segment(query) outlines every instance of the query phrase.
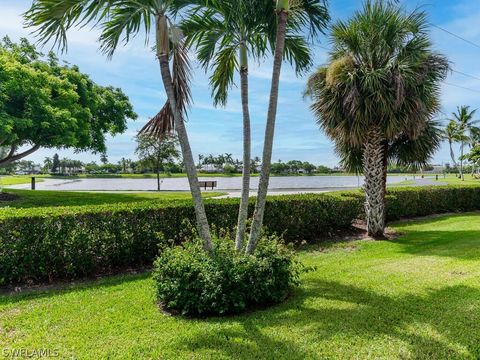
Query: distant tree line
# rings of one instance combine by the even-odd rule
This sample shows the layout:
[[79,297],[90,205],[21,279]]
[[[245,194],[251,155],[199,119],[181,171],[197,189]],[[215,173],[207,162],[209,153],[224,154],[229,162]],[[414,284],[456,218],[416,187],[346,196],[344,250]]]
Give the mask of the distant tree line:
[[[241,173],[243,168],[243,161],[235,158],[230,153],[226,153],[215,156],[211,154],[207,155],[200,154],[197,167],[200,171],[204,171],[216,173]],[[293,160],[286,162],[279,161],[271,164],[271,170],[272,174],[292,175],[295,174],[317,174],[319,173],[326,174],[334,172],[334,169],[328,167],[323,165],[315,165],[307,161]],[[259,157],[251,158],[250,167],[252,173],[258,173],[261,166],[261,161]]]

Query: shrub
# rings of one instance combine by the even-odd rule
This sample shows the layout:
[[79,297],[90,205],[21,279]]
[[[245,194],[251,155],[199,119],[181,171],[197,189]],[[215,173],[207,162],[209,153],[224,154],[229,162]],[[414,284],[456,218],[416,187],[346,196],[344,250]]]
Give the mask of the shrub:
[[255,252],[251,256],[236,252],[233,245],[233,241],[229,239],[215,239],[215,249],[211,255],[203,250],[201,241],[187,242],[180,246],[165,248],[155,262],[154,278],[156,286],[157,299],[164,308],[170,311],[190,316],[217,315],[232,313],[239,313],[252,306],[260,306],[278,303],[286,298],[294,286],[298,285],[299,277],[302,267],[296,259],[293,249],[286,246],[275,237],[261,239]]
[[[50,281],[56,279],[70,279],[118,270],[118,268],[151,266],[158,252],[163,239],[174,240],[178,245],[181,241],[185,222],[194,223],[195,219],[192,203],[188,201],[157,202],[150,201],[134,204],[116,204],[59,208],[5,209],[0,214],[0,285],[24,282]],[[304,195],[268,198],[267,211],[265,215],[265,224],[268,234],[282,234],[286,241],[293,241],[317,238],[335,229],[349,227],[358,212],[357,200],[344,197],[321,195]],[[236,224],[238,208],[238,199],[208,200],[206,206],[208,215],[212,225],[217,228],[232,230]]]
[[[135,204],[115,204],[58,208],[2,209],[0,216],[0,285],[24,282],[36,282],[83,277],[127,267],[151,266],[162,244],[162,239],[171,239],[179,245],[182,240],[182,229],[185,222],[194,223],[195,219],[192,203],[188,201],[161,202],[149,201]],[[363,194],[358,191],[341,193],[299,195],[268,197],[264,221],[266,233],[282,235],[286,242],[315,241],[333,232],[349,228],[353,220],[363,216]],[[387,220],[449,212],[480,210],[480,186],[449,186],[443,187],[402,188],[389,189],[387,196]],[[217,228],[233,230],[237,222],[238,199],[212,200],[206,201],[206,208],[211,224]],[[250,216],[253,210],[253,202],[250,207]]]
[[467,211],[480,210],[480,186],[444,186],[397,188],[393,188],[389,190],[386,198],[387,210],[387,221],[397,220],[403,218],[416,217],[451,212],[463,212]]

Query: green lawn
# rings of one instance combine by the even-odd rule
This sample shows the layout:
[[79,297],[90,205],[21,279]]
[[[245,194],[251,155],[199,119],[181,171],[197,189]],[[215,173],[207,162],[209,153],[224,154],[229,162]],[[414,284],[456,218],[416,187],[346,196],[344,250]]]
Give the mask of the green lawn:
[[[161,201],[168,200],[191,199],[190,192],[170,192],[166,191],[158,192],[105,193],[97,192],[77,192],[55,191],[38,191],[7,189],[3,189],[5,193],[13,194],[19,197],[12,201],[0,201],[0,208],[4,206],[19,208],[46,207],[53,206],[70,206],[93,205],[99,205],[113,203],[137,202],[148,200],[157,200]],[[202,196],[207,197],[219,196],[225,194],[220,192],[205,192]]]
[[[438,183],[450,185],[480,185],[480,179],[475,179],[469,174],[465,174],[465,180],[463,181],[453,174],[448,174],[445,176],[442,174],[438,174]],[[399,185],[414,185],[415,181],[411,180],[407,180],[397,184],[392,184],[392,186]],[[435,181],[435,174],[426,174],[425,177],[430,180]],[[414,175],[412,174],[407,175],[401,174],[397,176],[404,176],[410,178]],[[415,176],[417,180],[421,180],[421,174],[416,174]],[[390,175],[395,175],[394,173]]]
[[473,178],[470,174],[465,174],[464,179],[464,181],[463,181],[454,175],[449,174],[445,179],[443,175],[439,175],[439,182],[443,182],[448,184],[465,185],[478,185],[480,184],[480,180],[478,179]]
[[[5,186],[23,184],[27,184],[31,182],[31,176],[0,176],[0,187]],[[36,182],[41,182],[44,180],[40,179],[36,179]]]
[[394,225],[404,236],[394,241],[357,241],[324,247],[312,246],[301,252],[301,260],[308,265],[316,265],[316,270],[303,276],[303,284],[289,301],[275,307],[240,316],[191,320],[162,314],[154,303],[152,281],[149,274],[122,276],[73,285],[65,289],[11,296],[0,296],[0,348],[31,349],[46,348],[58,351],[60,358],[111,359],[261,359],[421,359],[480,358],[480,213],[457,216],[440,217],[421,222],[409,222]]

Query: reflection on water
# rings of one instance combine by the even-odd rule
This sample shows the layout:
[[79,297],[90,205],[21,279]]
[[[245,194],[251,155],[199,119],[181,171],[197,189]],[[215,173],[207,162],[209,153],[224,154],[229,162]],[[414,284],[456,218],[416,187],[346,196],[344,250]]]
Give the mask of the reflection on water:
[[[116,178],[103,179],[93,178],[86,178],[84,179],[47,179],[43,182],[37,183],[36,188],[39,190],[75,190],[79,191],[98,190],[110,191],[117,190],[133,190],[140,191],[157,190],[156,178],[140,179]],[[351,176],[291,176],[287,177],[272,177],[270,180],[270,190],[291,189],[308,190],[335,188],[355,188],[363,185],[363,177]],[[241,190],[241,177],[210,177],[208,178],[200,178],[201,181],[217,181],[217,190]],[[167,178],[162,179],[161,190],[189,190],[189,187],[187,178]],[[387,182],[391,184],[402,182],[407,178],[404,176],[389,176]],[[254,176],[251,180],[251,189],[257,189],[259,178]],[[31,186],[28,184],[14,186],[14,188],[27,189]]]

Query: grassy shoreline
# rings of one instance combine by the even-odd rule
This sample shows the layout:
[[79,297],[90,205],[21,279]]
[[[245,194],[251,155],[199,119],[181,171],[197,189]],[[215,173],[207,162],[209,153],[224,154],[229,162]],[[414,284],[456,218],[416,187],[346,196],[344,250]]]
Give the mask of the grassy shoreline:
[[[50,207],[69,206],[99,205],[115,203],[128,203],[139,202],[147,200],[158,201],[183,200],[191,199],[191,194],[187,192],[164,191],[158,192],[99,192],[48,191],[36,191],[11,189],[4,189],[4,193],[18,197],[10,201],[0,201],[0,210],[2,207],[21,208]],[[205,198],[224,195],[226,193],[218,192],[205,192],[201,195]]]

